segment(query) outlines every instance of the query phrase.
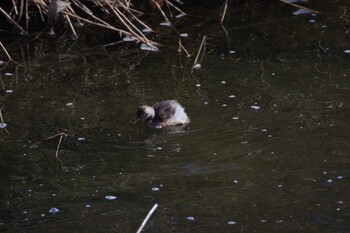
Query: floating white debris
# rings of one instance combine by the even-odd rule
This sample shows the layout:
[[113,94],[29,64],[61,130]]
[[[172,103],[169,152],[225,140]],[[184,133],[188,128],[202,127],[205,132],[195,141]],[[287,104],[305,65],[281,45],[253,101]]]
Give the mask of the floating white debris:
[[238,184],[238,180],[233,180],[233,183]]
[[317,21],[314,19],[310,19],[309,22],[311,23],[315,23]]
[[198,70],[199,69],[201,68],[201,64],[198,63],[194,65],[193,68]]
[[278,188],[281,188],[282,186],[282,184],[277,185]]
[[227,107],[227,104],[222,104],[222,107]]
[[90,204],[86,204],[85,207],[87,208],[91,208],[91,205]]
[[194,221],[196,219],[192,216],[189,216],[185,218],[190,221]]
[[204,105],[208,105],[208,102],[206,101],[205,100]]
[[36,144],[31,145],[29,148],[32,149],[37,148],[39,146]]
[[13,73],[8,73],[8,72],[3,75],[7,76],[13,76]]
[[338,176],[335,178],[339,179],[343,179],[343,176]]
[[265,223],[268,221],[264,219],[263,219],[261,220],[260,221],[260,222]]
[[159,50],[156,46],[152,45],[150,45],[143,43],[142,45],[141,43],[140,49],[142,50],[149,51],[158,52]]
[[181,32],[180,37],[188,37],[189,34],[187,33],[182,33]]
[[196,87],[200,87],[202,85],[200,84],[196,84]]
[[293,15],[309,14],[312,14],[314,11],[306,9],[300,9],[296,10],[294,13],[293,11]]
[[226,81],[222,80],[224,81],[221,81],[221,84],[226,84]]
[[236,117],[232,117],[233,120],[238,120],[240,118]]
[[142,32],[147,33],[151,32],[153,31],[149,28],[144,28],[142,31]]
[[152,191],[157,192],[161,190],[157,187],[153,187],[152,190]]
[[350,49],[346,49],[348,50],[344,50],[344,54],[345,53],[349,54],[350,53]]
[[39,216],[44,217],[46,216],[46,214],[42,214]]
[[267,132],[267,129],[263,129],[260,131],[264,132]]
[[49,211],[49,213],[55,214],[59,212],[60,210],[59,209],[54,207],[55,208],[51,208]]
[[15,92],[12,90],[6,90],[5,92],[10,94],[11,93]]
[[0,129],[6,128],[7,126],[7,124],[3,122],[0,122]]
[[161,22],[160,25],[163,26],[171,26],[171,22],[169,21],[163,21],[165,22]]
[[255,109],[256,110],[260,109],[260,106],[254,105],[253,106],[252,104],[251,109]]
[[338,201],[337,204],[343,204],[345,202],[341,201]]
[[135,37],[129,36],[125,36],[123,39],[123,41],[128,42],[135,41],[139,40]]
[[107,195],[106,197],[105,195],[105,199],[109,200],[113,200],[117,199],[117,196],[110,195]]
[[235,225],[237,223],[235,221],[231,220],[230,222],[229,220],[227,224],[230,225]]
[[283,220],[277,220],[276,223],[279,224],[283,223]]
[[176,2],[181,5],[185,5],[184,4],[182,1],[178,0],[173,0]]
[[74,106],[74,104],[70,102],[65,104],[67,105],[65,106],[72,107]]
[[157,149],[158,151],[164,149],[161,147],[156,147],[156,151]]
[[237,96],[234,95],[230,95],[229,97],[228,95],[228,98],[233,99]]
[[235,54],[237,52],[233,50],[230,50],[229,53],[231,54]]
[[85,117],[82,117],[79,119],[84,120],[85,120]]
[[181,13],[175,16],[176,19],[181,18],[187,15],[185,13]]
[[327,182],[328,183],[332,183],[334,181],[332,179],[328,179]]
[[0,61],[0,65],[6,64],[5,63],[5,62],[1,60]]
[[80,137],[76,139],[79,141],[84,141],[86,139],[84,137]]

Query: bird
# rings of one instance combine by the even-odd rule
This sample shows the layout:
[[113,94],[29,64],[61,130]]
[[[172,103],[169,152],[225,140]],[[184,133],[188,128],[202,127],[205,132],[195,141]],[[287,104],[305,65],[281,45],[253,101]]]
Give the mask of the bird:
[[153,106],[144,105],[140,105],[136,113],[136,120],[133,122],[136,123],[139,119],[147,123],[149,127],[156,128],[162,128],[174,126],[185,125],[189,124],[190,120],[186,113],[184,108],[175,100],[166,100],[155,103]]

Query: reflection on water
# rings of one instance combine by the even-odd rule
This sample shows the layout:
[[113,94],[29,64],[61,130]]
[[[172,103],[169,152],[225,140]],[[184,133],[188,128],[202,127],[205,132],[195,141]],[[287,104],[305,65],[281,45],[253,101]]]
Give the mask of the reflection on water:
[[[82,58],[77,51],[63,57],[47,50],[36,62],[36,73],[13,72],[9,66],[0,70],[3,89],[0,98],[6,130],[0,129],[2,187],[1,192],[0,229],[5,231],[50,232],[134,232],[155,202],[159,207],[146,226],[146,232],[348,232],[350,228],[348,220],[349,201],[349,101],[348,54],[343,52],[347,47],[344,22],[336,17],[319,15],[292,16],[292,10],[279,10],[271,5],[271,11],[278,11],[266,21],[261,11],[237,19],[234,12],[228,15],[226,26],[231,40],[229,51],[224,33],[216,33],[222,28],[212,21],[202,21],[204,26],[201,33],[208,35],[207,51],[200,70],[191,74],[189,70],[193,62],[181,56],[172,48],[163,48],[161,53],[146,55],[134,50],[121,57],[119,52],[108,51],[108,55],[88,55]],[[132,124],[139,103],[152,103],[163,99],[176,99],[183,104],[192,121],[187,128],[153,130],[141,124]],[[195,53],[202,37],[195,38],[197,33],[192,26],[188,26],[189,37],[182,43]],[[70,135],[61,142],[58,156],[62,161],[64,170],[55,158],[59,137],[43,141],[33,147],[34,143],[63,131]],[[188,22],[199,20],[187,17]]]

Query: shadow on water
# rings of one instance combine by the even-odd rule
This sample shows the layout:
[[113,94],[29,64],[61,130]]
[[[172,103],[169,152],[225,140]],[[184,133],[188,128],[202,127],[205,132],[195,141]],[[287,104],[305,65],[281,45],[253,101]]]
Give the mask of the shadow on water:
[[[180,31],[189,32],[189,37],[182,40],[185,47],[195,56],[203,35],[208,35],[207,51],[200,70],[191,71],[193,61],[178,53],[176,46],[164,46],[161,53],[153,54],[129,47],[117,46],[91,50],[83,47],[83,42],[77,42],[68,48],[42,41],[12,48],[15,57],[25,57],[26,69],[3,66],[0,71],[2,87],[0,101],[7,132],[0,128],[1,170],[0,229],[4,231],[47,232],[135,232],[154,202],[160,205],[146,226],[146,232],[349,232],[349,138],[349,68],[347,21],[334,15],[293,15],[295,8],[269,3],[246,9],[242,5],[229,11],[225,23],[230,43],[216,20],[217,12],[208,11],[206,19],[195,17],[197,9],[178,25]],[[188,128],[155,130],[140,124],[132,124],[137,107],[141,103],[151,104],[162,99],[177,99],[185,108],[192,121]],[[64,170],[55,158],[59,137],[33,144],[65,130],[69,135],[60,145],[59,156],[63,163]],[[116,200],[105,199],[107,195],[117,196]],[[320,3],[319,9],[328,9]]]

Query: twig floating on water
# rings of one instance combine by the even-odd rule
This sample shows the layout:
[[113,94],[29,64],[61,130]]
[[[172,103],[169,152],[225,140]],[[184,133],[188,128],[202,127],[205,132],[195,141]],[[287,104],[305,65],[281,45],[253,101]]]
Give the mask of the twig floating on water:
[[[199,49],[197,53],[197,55],[195,59],[194,63],[192,67],[191,73],[192,73],[194,69],[199,69],[201,66],[201,64],[200,64],[204,56],[206,49],[206,36],[203,36],[203,38]],[[201,51],[203,47],[203,52],[202,56],[200,60],[200,63],[198,63],[199,56],[201,52]]]
[[60,136],[60,137],[59,141],[57,145],[55,154],[57,161],[59,161],[61,165],[62,170],[63,168],[63,163],[61,159],[59,157],[59,149],[62,142],[62,139],[67,137],[68,135],[67,133],[61,132],[52,136],[50,136],[40,141],[33,144],[33,145],[37,145],[43,142],[54,138],[58,136]]
[[140,233],[143,229],[149,219],[158,206],[158,204],[154,204],[154,205],[147,215],[145,219],[143,221],[136,233]]
[[62,169],[63,167],[63,163],[61,159],[59,157],[59,150],[63,137],[66,137],[66,134],[61,134],[59,141],[57,146],[55,156],[56,154],[56,159],[60,162]]

